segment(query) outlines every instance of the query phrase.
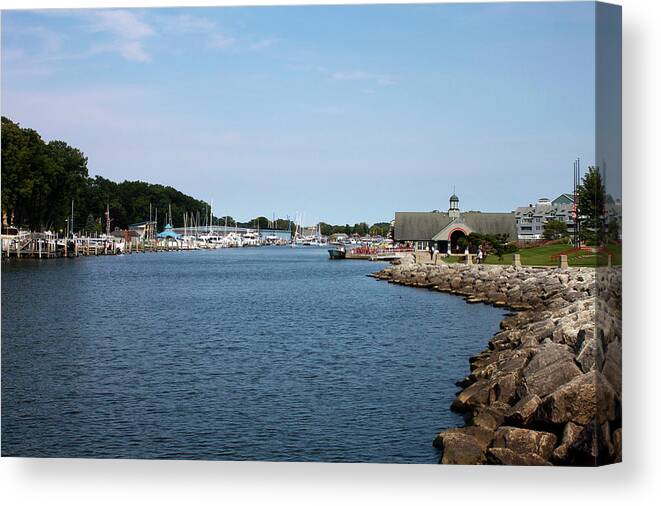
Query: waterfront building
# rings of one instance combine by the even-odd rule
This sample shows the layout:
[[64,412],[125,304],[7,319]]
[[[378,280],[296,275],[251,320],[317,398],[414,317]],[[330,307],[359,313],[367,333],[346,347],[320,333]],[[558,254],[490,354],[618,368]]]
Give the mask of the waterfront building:
[[171,224],[165,224],[164,231],[160,232],[157,236],[158,239],[163,239],[168,241],[172,240],[176,241],[181,239],[181,236],[176,232],[174,230]]
[[518,207],[515,211],[517,234],[517,238],[524,241],[533,240],[539,240],[544,238],[544,229],[547,222],[553,220],[562,222],[566,224],[569,235],[573,236],[575,228],[574,209],[574,196],[570,193],[564,193],[551,201],[547,198],[540,198],[535,205],[531,204],[523,207]]
[[128,229],[124,230],[117,228],[110,234],[112,238],[125,241],[127,243],[138,244],[142,239],[139,233],[135,230]]
[[136,223],[129,225],[128,230],[134,231],[139,235],[141,239],[149,239],[154,237],[156,233],[156,221],[144,221],[142,222]]
[[408,243],[418,249],[425,249],[431,246],[442,252],[457,254],[464,253],[458,243],[462,237],[468,237],[471,233],[488,234],[503,234],[512,240],[516,240],[516,223],[514,213],[493,213],[476,211],[460,212],[458,195],[454,194],[449,199],[450,204],[447,212],[436,211],[426,212],[396,212],[394,223],[394,240],[398,243]]

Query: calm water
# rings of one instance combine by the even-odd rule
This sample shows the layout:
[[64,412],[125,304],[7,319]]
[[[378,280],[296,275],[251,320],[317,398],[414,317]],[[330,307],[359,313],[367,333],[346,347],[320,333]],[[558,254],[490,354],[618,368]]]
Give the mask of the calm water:
[[365,275],[381,268],[381,264],[357,261],[329,261],[325,249],[258,248],[2,263],[2,455],[9,456],[146,458],[434,463],[438,457],[431,443],[437,431],[463,422],[448,409],[457,389],[453,383],[468,372],[468,357],[482,349],[497,327],[504,312],[487,306],[466,304],[461,298],[379,282]]

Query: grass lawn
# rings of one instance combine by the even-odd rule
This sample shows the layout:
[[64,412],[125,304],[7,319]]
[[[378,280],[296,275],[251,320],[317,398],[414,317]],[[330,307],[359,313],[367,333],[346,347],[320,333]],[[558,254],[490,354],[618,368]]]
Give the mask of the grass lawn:
[[[535,266],[557,266],[559,261],[551,258],[552,256],[571,249],[571,246],[564,244],[554,244],[524,249],[519,250],[522,265]],[[598,265],[607,265],[607,253],[598,253],[580,252],[579,254],[573,253],[568,255],[568,262],[570,266],[583,267],[595,267]],[[500,261],[496,255],[488,255],[485,263],[493,265],[512,265],[512,254],[505,254]],[[612,265],[621,265],[621,244],[609,247],[612,257]],[[455,256],[444,259],[447,263],[455,263],[463,261],[461,256]]]

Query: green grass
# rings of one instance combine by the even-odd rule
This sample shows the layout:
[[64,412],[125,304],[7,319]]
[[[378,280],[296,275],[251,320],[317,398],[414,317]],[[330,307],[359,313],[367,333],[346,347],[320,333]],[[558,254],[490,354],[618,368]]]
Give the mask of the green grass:
[[[559,261],[550,257],[571,249],[571,246],[564,244],[553,244],[542,246],[523,249],[519,250],[522,265],[535,266],[557,266]],[[607,264],[607,253],[599,253],[595,254],[586,252],[582,252],[578,255],[574,254],[568,255],[568,262],[570,266],[581,267],[594,267]],[[512,254],[506,254],[500,259],[495,255],[492,254],[487,256],[485,264],[494,265],[512,265]],[[621,265],[621,244],[610,246],[609,250],[613,256],[612,261],[612,265]],[[463,261],[462,256],[452,256],[443,260],[449,263],[457,263]]]

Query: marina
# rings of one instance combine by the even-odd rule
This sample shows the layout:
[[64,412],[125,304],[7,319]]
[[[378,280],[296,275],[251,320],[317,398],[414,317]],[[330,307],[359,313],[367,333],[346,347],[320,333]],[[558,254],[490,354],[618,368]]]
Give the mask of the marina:
[[150,233],[146,226],[140,234],[135,229],[117,230],[109,234],[91,237],[71,235],[60,235],[49,231],[37,233],[4,227],[1,242],[2,259],[44,259],[140,253],[274,246],[303,247],[325,247],[329,245],[334,246],[333,252],[343,247],[345,255],[332,254],[330,258],[339,258],[371,260],[375,261],[399,258],[414,250],[393,244],[390,239],[367,236],[332,242],[318,231],[310,235],[294,234],[287,230],[253,229],[235,227],[229,228],[220,226],[188,228],[175,228],[168,224],[160,234]]

